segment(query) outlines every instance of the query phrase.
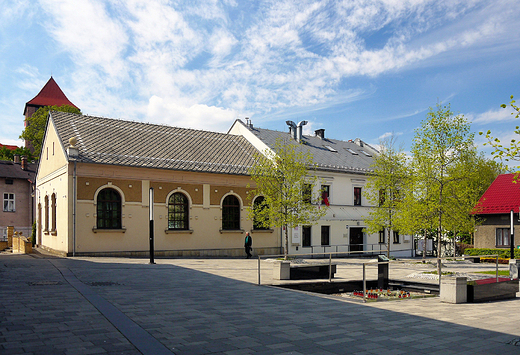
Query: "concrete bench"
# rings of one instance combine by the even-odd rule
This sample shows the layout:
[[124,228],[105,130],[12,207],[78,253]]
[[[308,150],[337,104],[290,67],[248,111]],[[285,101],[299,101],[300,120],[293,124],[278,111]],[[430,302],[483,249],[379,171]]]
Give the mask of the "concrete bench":
[[[281,261],[276,263],[273,269],[273,278],[280,280],[290,280],[317,279],[329,279],[329,263],[296,264],[291,265],[289,261]],[[331,277],[333,278],[337,268],[337,264],[331,264]]]

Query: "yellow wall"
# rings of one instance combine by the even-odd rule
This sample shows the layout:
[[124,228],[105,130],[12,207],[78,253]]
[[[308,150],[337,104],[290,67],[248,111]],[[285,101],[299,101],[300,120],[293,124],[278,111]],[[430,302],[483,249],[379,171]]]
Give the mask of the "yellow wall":
[[[149,218],[148,187],[154,187],[155,251],[185,250],[192,251],[215,250],[227,250],[226,255],[244,255],[243,247],[244,233],[252,229],[252,223],[247,217],[247,206],[241,206],[241,231],[221,231],[222,223],[220,202],[225,195],[231,193],[236,194],[242,204],[249,204],[246,193],[250,177],[173,171],[168,170],[125,167],[77,163],[77,178],[76,253],[121,252],[149,251]],[[72,162],[67,170],[62,168],[62,174],[53,173],[52,177],[42,183],[41,187],[45,193],[56,190],[62,196],[69,196],[69,207],[60,200],[57,208],[63,207],[64,224],[59,224],[57,236],[43,235],[43,245],[50,249],[72,253]],[[95,196],[104,187],[112,187],[122,194],[122,230],[106,231],[96,229],[96,211]],[[189,217],[189,231],[172,232],[167,230],[167,198],[174,191],[179,191],[187,195],[190,202]],[[270,232],[253,233],[254,251],[270,253],[277,252],[281,244],[278,229]],[[42,192],[41,206],[44,205]]]

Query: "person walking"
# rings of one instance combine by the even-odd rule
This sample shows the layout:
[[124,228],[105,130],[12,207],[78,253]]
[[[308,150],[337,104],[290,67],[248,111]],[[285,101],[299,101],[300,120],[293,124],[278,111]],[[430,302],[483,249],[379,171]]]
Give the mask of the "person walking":
[[248,259],[252,257],[251,251],[252,249],[252,237],[251,237],[249,232],[246,232],[245,240],[244,243],[245,251],[247,255],[246,258]]

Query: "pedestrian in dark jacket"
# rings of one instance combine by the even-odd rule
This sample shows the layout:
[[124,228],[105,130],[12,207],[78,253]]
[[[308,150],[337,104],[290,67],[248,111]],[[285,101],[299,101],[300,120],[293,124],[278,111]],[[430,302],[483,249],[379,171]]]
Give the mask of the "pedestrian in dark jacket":
[[247,255],[247,259],[251,258],[252,256],[251,252],[252,248],[252,238],[249,233],[250,232],[246,232],[245,240],[244,243],[245,251]]

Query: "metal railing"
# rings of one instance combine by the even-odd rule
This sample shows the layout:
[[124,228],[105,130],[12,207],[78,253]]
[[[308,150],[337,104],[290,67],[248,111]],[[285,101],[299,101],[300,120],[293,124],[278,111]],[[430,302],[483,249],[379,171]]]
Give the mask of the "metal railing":
[[[468,256],[434,258],[437,262],[438,272],[438,280],[439,290],[440,290],[442,275],[442,260],[462,260],[480,258],[495,258],[495,270],[496,282],[499,282],[499,261],[498,263],[499,255],[497,254],[490,255]],[[391,260],[393,261],[380,261],[376,262],[370,261],[362,262],[363,302],[366,302],[366,297],[367,293],[366,286],[366,265],[378,266],[388,264],[403,264],[410,261]],[[357,254],[361,256],[366,255],[365,251],[353,251],[349,252],[332,252],[326,253],[328,256],[329,283],[332,283],[332,256],[334,255]],[[261,260],[271,258],[281,258],[286,256],[284,254],[277,254],[275,255],[258,255],[258,285],[261,285]],[[309,256],[313,258],[319,255],[323,257],[324,253],[308,253],[306,254],[291,254],[287,255],[288,258],[298,258],[304,256]]]

